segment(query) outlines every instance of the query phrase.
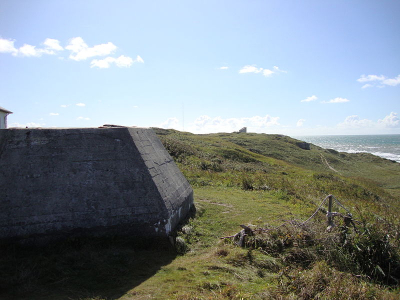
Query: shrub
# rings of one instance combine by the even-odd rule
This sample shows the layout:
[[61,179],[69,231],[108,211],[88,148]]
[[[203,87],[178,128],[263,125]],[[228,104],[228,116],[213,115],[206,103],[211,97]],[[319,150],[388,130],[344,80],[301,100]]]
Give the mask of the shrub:
[[242,189],[245,190],[253,190],[254,188],[254,183],[252,179],[248,177],[242,177]]
[[178,236],[175,240],[175,248],[178,254],[183,254],[187,253],[190,249],[183,237]]
[[325,261],[317,261],[310,270],[302,271],[297,269],[290,272],[284,271],[279,279],[279,285],[277,289],[270,289],[262,295],[267,299],[304,299],[302,300],[314,299],[394,299],[385,292],[363,282],[359,278],[349,274],[343,273],[332,268]]
[[334,227],[337,229],[329,233],[325,231],[326,226],[320,223],[300,225],[294,222],[289,222],[285,225],[274,229],[256,229],[259,233],[252,237],[248,237],[246,244],[249,248],[259,249],[266,253],[280,258],[285,265],[307,268],[318,261],[323,260],[339,270],[363,276],[373,281],[388,285],[396,285],[400,276],[400,257],[397,242],[390,236],[397,236],[397,233],[388,234],[387,228],[380,228],[378,224],[368,224],[360,233],[345,226]]
[[168,137],[164,136],[160,136],[160,139],[163,145],[169,153],[173,158],[179,161],[181,161],[186,158],[186,156],[194,155],[197,151],[193,148],[187,143]]

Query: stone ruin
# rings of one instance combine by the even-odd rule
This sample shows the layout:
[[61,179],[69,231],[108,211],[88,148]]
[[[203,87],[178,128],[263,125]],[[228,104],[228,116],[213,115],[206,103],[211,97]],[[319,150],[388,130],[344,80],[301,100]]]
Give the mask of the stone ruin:
[[240,133],[247,133],[247,127],[244,127],[240,129],[239,132]]
[[188,214],[193,205],[193,190],[152,129],[129,127],[108,126],[99,128],[57,129],[5,129],[0,131],[0,239],[38,237],[65,234],[75,232],[113,232],[124,233],[135,236],[158,237],[167,237]]
[[301,142],[297,142],[296,145],[300,148],[304,150],[311,150],[311,144],[306,142],[300,141]]

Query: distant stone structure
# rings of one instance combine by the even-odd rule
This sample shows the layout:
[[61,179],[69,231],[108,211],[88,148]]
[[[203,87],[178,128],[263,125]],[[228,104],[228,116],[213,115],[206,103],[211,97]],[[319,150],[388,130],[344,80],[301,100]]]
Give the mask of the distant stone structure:
[[0,130],[0,238],[24,238],[57,235],[73,232],[110,232],[125,233],[135,236],[166,237],[188,213],[193,205],[193,190],[156,135],[151,129],[130,127],[107,127],[100,128],[62,129],[14,129]]
[[247,127],[244,127],[240,129],[239,132],[240,133],[247,133]]
[[300,148],[304,150],[311,150],[311,146],[310,143],[304,142],[297,142],[296,145]]
[[10,114],[12,114],[12,112],[5,109],[1,107],[0,108],[0,129],[6,129],[7,127],[7,116]]

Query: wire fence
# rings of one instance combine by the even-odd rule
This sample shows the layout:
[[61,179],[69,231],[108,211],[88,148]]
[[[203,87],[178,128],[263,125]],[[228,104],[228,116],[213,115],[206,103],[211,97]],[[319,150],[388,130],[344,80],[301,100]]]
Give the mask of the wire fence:
[[[336,197],[330,194],[323,199],[320,204],[315,211],[309,218],[302,222],[299,222],[295,220],[290,220],[283,223],[278,226],[271,228],[262,228],[254,230],[257,232],[267,232],[271,231],[276,230],[288,224],[298,227],[302,227],[316,216],[318,212],[322,209],[324,205],[328,202],[328,209],[324,211],[326,211],[326,215],[328,220],[328,224],[327,231],[329,231],[335,226],[333,222],[333,217],[338,216],[343,217],[345,222],[346,226],[353,225],[354,229],[357,231],[352,214]],[[230,238],[236,238],[239,234],[243,236],[254,233],[252,229],[245,225],[240,225],[243,229],[241,232],[234,235],[225,237],[221,237],[221,239]],[[344,215],[338,212],[331,212],[333,201],[340,207],[344,209],[347,213],[347,215]]]

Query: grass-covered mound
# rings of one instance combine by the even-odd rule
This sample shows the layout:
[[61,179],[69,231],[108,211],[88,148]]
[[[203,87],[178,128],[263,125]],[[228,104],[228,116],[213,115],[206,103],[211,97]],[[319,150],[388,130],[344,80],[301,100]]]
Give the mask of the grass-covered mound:
[[[400,164],[367,154],[348,154],[320,148],[311,144],[310,151],[299,141],[286,136],[259,134],[218,134],[198,135],[170,130],[155,129],[163,143],[193,187],[195,193],[196,215],[180,228],[176,235],[175,249],[138,249],[129,240],[105,240],[67,241],[61,246],[50,246],[42,251],[25,253],[20,249],[3,251],[1,261],[0,298],[51,299],[361,299],[399,299],[399,249],[400,223],[398,219],[400,188]],[[329,194],[333,194],[353,216],[356,227],[346,227],[340,217],[335,218],[336,227],[330,232],[326,231],[325,205],[308,222],[304,223],[316,210],[320,203]],[[243,224],[251,227],[256,234],[246,237],[245,247],[239,247],[233,238],[221,238],[235,235]],[[335,203],[333,210],[346,215],[347,211]]]

